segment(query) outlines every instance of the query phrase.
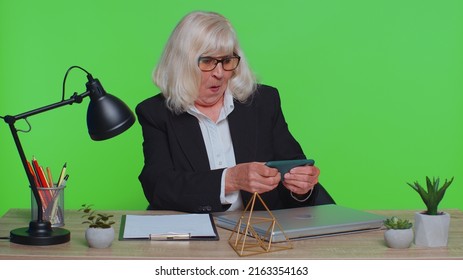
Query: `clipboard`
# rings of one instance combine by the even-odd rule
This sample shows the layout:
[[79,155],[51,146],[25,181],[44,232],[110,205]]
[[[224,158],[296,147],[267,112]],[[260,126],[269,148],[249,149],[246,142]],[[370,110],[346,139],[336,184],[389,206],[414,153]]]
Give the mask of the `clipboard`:
[[120,241],[135,240],[168,241],[211,241],[220,240],[213,217],[210,213],[206,214],[180,214],[158,215],[122,215],[121,220],[119,238]]

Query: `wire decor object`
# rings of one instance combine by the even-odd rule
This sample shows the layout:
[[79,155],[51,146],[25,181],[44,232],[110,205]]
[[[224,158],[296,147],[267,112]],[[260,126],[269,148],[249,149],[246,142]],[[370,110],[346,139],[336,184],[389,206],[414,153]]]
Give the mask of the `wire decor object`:
[[[243,212],[228,241],[230,245],[240,257],[285,250],[294,248],[293,247],[291,242],[284,232],[283,229],[257,192],[256,192],[248,203]],[[267,217],[260,215],[259,216],[253,215],[255,204],[257,200],[264,206]],[[285,237],[284,241],[276,243],[272,242],[274,234],[275,226],[279,229]],[[262,235],[257,232],[254,226],[259,224],[269,225],[264,235]]]

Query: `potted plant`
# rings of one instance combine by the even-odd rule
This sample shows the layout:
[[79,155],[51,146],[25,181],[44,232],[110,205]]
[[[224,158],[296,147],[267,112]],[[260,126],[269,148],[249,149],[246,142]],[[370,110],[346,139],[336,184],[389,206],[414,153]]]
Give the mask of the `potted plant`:
[[450,222],[450,215],[447,213],[438,211],[438,206],[443,198],[446,191],[453,181],[454,177],[449,181],[446,180],[440,189],[439,186],[440,180],[433,178],[432,180],[426,176],[427,192],[418,182],[410,183],[406,183],[410,186],[418,193],[428,209],[424,212],[419,212],[415,213],[415,243],[417,246],[432,247],[438,247],[447,246],[448,240],[448,234]]
[[81,224],[90,224],[85,233],[85,237],[87,241],[89,246],[93,248],[106,248],[111,246],[113,240],[115,235],[112,225],[116,223],[110,219],[114,216],[102,213],[98,213],[94,210],[92,208],[93,205],[83,204],[81,209],[78,210],[86,213],[81,217],[86,219]]
[[384,234],[384,238],[387,246],[391,248],[399,248],[397,249],[409,248],[413,241],[414,233],[413,235],[412,224],[409,220],[405,219],[401,219],[394,216],[394,217],[386,219],[383,223],[387,229]]

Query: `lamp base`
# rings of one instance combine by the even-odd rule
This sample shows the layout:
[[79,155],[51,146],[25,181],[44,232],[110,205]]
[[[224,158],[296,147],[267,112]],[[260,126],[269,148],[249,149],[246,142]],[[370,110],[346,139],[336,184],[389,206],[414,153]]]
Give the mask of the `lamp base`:
[[10,241],[14,243],[26,245],[35,245],[40,246],[53,245],[65,243],[70,241],[70,231],[60,228],[51,229],[51,223],[47,221],[30,221],[29,227],[19,228],[15,229],[10,232]]

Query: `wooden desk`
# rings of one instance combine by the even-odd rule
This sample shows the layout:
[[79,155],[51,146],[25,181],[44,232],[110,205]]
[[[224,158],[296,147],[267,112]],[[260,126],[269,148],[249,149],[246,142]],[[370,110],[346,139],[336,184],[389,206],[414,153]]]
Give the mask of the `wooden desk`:
[[[74,210],[67,210],[65,214],[65,228],[71,231],[71,241],[64,244],[48,246],[30,246],[15,244],[5,240],[0,240],[0,259],[122,259],[126,260],[135,259],[242,259],[250,258],[255,259],[463,259],[463,212],[459,210],[445,210],[452,215],[448,248],[419,248],[414,245],[408,249],[390,249],[385,246],[382,230],[345,235],[293,241],[293,249],[257,255],[250,257],[239,257],[227,242],[231,231],[218,228],[220,241],[173,241],[169,242],[143,241],[123,241],[115,240],[112,246],[106,249],[92,249],[87,246],[84,235],[87,226],[82,224],[81,213]],[[0,220],[0,236],[8,236],[11,229],[28,226],[30,216],[30,210],[22,209],[10,209]],[[413,220],[414,211],[389,211],[370,211],[387,217],[396,216]],[[114,214],[117,222],[115,230],[118,236],[121,215],[125,214],[168,213],[156,211],[106,211]]]

